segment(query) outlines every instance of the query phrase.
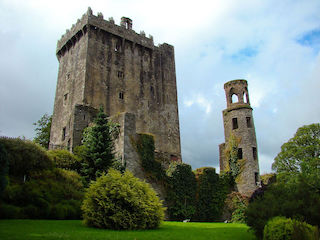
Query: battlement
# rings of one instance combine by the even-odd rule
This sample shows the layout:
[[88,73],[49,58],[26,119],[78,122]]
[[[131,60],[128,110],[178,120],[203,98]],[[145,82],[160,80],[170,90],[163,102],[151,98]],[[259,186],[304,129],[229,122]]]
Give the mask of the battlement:
[[56,54],[58,58],[67,50],[72,46],[92,27],[101,31],[105,31],[148,48],[153,49],[155,48],[153,38],[150,34],[147,38],[144,31],[140,31],[140,34],[136,33],[132,28],[132,21],[130,18],[122,17],[120,26],[116,25],[112,17],[107,20],[104,19],[102,13],[98,13],[97,16],[93,15],[91,8],[89,7],[87,11],[81,18],[77,20],[77,23],[72,25],[71,29],[65,31],[66,32],[57,43]]

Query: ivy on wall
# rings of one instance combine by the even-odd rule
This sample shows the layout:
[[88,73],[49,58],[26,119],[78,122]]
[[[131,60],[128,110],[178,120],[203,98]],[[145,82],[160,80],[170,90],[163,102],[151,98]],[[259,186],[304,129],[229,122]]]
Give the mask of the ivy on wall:
[[246,159],[245,158],[239,159],[238,153],[239,149],[238,147],[240,142],[241,142],[241,138],[236,137],[231,131],[227,146],[225,150],[225,156],[227,160],[226,163],[226,172],[229,172],[237,184],[238,183],[242,182],[241,174],[246,163]]
[[165,180],[166,176],[165,172],[161,164],[161,162],[156,161],[155,156],[154,136],[150,134],[143,133],[139,133],[141,134],[138,134],[136,139],[132,141],[140,158],[142,170],[143,169],[149,178],[155,178],[155,180],[161,181]]

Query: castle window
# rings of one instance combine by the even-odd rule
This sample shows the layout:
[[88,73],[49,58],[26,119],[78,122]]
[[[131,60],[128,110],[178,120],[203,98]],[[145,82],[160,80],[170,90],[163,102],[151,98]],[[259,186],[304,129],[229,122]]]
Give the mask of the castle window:
[[232,118],[232,129],[237,129],[238,127],[238,123],[237,118]]
[[68,97],[68,93],[64,94],[64,100],[66,101]]
[[118,78],[123,78],[124,77],[124,73],[122,71],[118,71],[117,76],[118,74]]
[[150,90],[151,96],[154,96],[154,90],[153,86],[150,86]]
[[68,144],[67,149],[70,150],[71,144],[71,139],[69,137],[68,142]]
[[254,160],[257,160],[257,148],[255,147],[252,148],[253,152],[253,156]]
[[66,136],[66,127],[64,127],[62,131],[62,141],[64,141]]
[[119,99],[124,99],[124,94],[125,93],[121,92],[119,94]]
[[121,47],[120,43],[117,43],[114,50],[116,52],[121,52]]
[[67,79],[70,79],[70,73],[67,74]]
[[238,152],[237,155],[238,159],[243,159],[243,155],[242,148],[238,148]]
[[256,185],[259,185],[259,176],[258,172],[253,173],[255,174],[255,181]]
[[246,119],[247,127],[250,128],[252,127],[251,121],[251,117],[246,117]]

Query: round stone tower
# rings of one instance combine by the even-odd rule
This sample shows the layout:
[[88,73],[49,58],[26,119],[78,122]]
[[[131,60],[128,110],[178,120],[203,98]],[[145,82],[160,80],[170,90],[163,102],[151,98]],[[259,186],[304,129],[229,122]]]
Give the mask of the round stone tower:
[[240,172],[236,180],[236,186],[238,191],[243,194],[249,196],[256,189],[260,182],[257,146],[255,130],[251,107],[250,104],[247,81],[242,79],[238,80],[233,80],[226,83],[224,85],[227,103],[227,108],[223,112],[225,142],[219,146],[220,154],[220,171],[227,171],[229,167],[229,161],[226,156],[226,149],[228,148],[229,140],[232,135],[237,139],[238,148],[237,157],[240,168]]

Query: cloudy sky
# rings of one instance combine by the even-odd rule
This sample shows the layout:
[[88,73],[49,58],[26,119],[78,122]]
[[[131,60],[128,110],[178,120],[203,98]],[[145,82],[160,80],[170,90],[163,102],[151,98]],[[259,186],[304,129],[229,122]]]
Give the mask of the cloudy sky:
[[195,168],[206,166],[219,167],[218,145],[224,141],[222,117],[222,111],[226,106],[223,84],[230,80],[243,78],[248,80],[250,97],[256,129],[261,173],[270,172],[272,163],[282,144],[292,137],[298,127],[320,121],[319,93],[320,86],[320,0],[214,0],[182,1],[164,0],[160,1],[146,0],[93,0],[89,1],[35,0],[0,0],[0,135],[5,136],[34,138],[34,123],[45,113],[52,114],[57,77],[58,63],[55,54],[56,42],[66,30],[82,16],[90,5],[95,15],[101,11],[105,18],[113,17],[117,25],[122,16],[130,17],[133,21],[133,29],[137,32],[143,30],[148,34],[153,35],[156,44],[166,42],[175,46],[180,125],[183,161],[190,164]]

